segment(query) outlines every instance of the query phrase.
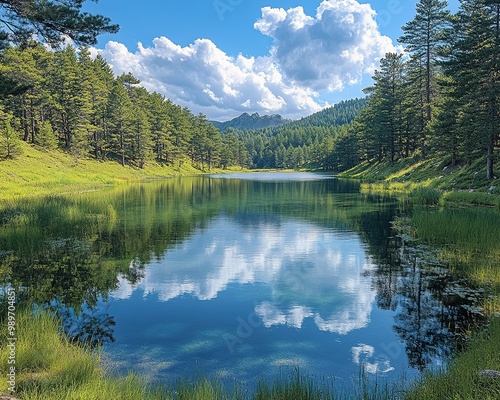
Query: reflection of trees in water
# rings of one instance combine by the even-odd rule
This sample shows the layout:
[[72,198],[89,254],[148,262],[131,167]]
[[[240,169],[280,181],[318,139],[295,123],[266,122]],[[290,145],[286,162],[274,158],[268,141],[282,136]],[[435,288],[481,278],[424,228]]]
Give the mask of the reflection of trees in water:
[[[25,301],[48,305],[57,298],[63,308],[67,306],[66,319],[74,324],[73,334],[77,337],[100,337],[111,339],[113,320],[107,313],[99,314],[96,307],[100,298],[106,299],[108,293],[117,287],[119,274],[134,285],[144,278],[145,265],[189,237],[195,229],[204,227],[211,218],[222,213],[238,218],[244,225],[257,218],[272,219],[274,215],[305,220],[331,228],[358,232],[377,267],[373,282],[378,294],[377,303],[380,308],[399,311],[395,321],[395,329],[406,343],[408,355],[412,365],[422,368],[435,357],[447,355],[454,345],[455,334],[468,326],[471,312],[462,305],[475,306],[467,299],[472,293],[455,296],[453,278],[446,274],[430,273],[431,269],[415,261],[421,257],[395,236],[390,223],[400,211],[393,199],[359,194],[359,183],[333,180],[279,183],[199,178],[182,178],[151,185],[136,185],[111,193],[96,194],[88,197],[68,196],[33,199],[0,210],[0,273],[23,294]],[[67,312],[81,318],[78,323]]]
[[[445,361],[455,349],[460,348],[464,334],[472,324],[482,317],[479,305],[482,300],[482,292],[468,287],[466,282],[458,280],[437,262],[434,252],[428,248],[408,239],[405,235],[399,236],[390,231],[385,240],[374,240],[369,245],[372,253],[376,259],[377,268],[374,274],[374,286],[377,291],[377,305],[381,308],[396,311],[394,329],[404,342],[409,363],[413,367],[422,370],[436,360]],[[386,227],[390,227],[390,223],[385,219]]]
[[78,313],[72,308],[53,302],[50,308],[62,321],[62,327],[66,335],[69,339],[81,342],[93,347],[102,343],[115,341],[113,328],[116,324],[113,316],[109,315],[106,308],[95,306],[88,306],[86,303]]
[[3,260],[2,267],[9,271],[10,283],[15,286],[21,288],[19,292],[24,300],[40,304],[47,303],[56,298],[63,299],[64,303],[79,308],[84,301],[91,305],[95,305],[98,298],[116,286],[116,275],[104,268],[97,255],[92,251],[92,247],[88,242],[73,238],[66,239],[47,240],[35,249],[15,253],[7,260]]

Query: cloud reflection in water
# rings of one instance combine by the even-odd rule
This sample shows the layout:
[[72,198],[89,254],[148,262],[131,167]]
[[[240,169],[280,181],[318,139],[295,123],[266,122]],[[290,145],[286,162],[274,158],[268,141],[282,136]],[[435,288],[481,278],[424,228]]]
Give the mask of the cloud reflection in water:
[[120,286],[111,296],[116,299],[127,299],[137,290],[145,297],[154,293],[162,303],[184,295],[189,295],[203,301],[213,300],[230,285],[264,284],[269,288],[268,297],[255,299],[255,311],[265,327],[284,325],[300,330],[306,318],[312,318],[319,330],[343,335],[353,330],[363,328],[368,324],[376,293],[371,286],[371,279],[364,273],[375,268],[358,237],[353,233],[338,232],[302,221],[261,219],[250,224],[242,224],[226,216],[219,216],[204,229],[200,229],[176,248],[168,250],[162,258],[149,264],[144,278],[137,285],[132,285],[124,279],[120,279]]

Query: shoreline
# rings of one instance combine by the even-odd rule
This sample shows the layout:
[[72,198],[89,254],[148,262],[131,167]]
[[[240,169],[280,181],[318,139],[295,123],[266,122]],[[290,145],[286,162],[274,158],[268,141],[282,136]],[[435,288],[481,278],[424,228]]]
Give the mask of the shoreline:
[[378,192],[395,194],[404,197],[413,197],[414,192],[422,188],[430,188],[440,195],[437,204],[442,205],[464,205],[494,207],[500,210],[500,169],[497,165],[495,172],[495,179],[487,180],[480,169],[483,161],[479,160],[471,165],[463,164],[458,164],[452,167],[446,159],[434,159],[421,160],[416,158],[397,161],[391,166],[389,162],[364,162],[353,168],[338,174],[338,178],[356,179],[362,181],[362,190],[368,192]]
[[115,161],[98,161],[83,158],[76,161],[73,157],[62,151],[54,151],[49,153],[37,147],[23,142],[23,154],[14,159],[0,161],[0,201],[45,195],[84,193],[134,182],[142,182],[167,179],[183,176],[191,176],[217,173],[244,172],[248,170],[237,167],[230,167],[226,169],[199,169],[192,165],[188,159],[177,166],[160,164],[152,161],[146,168],[142,169],[127,165],[124,167]]
[[[106,188],[136,182],[168,179],[181,176],[238,172],[263,172],[259,171],[237,169],[202,171],[186,163],[176,171],[173,167],[154,165],[143,170],[122,166],[112,161],[100,162],[89,160],[81,160],[74,165],[74,159],[61,152],[50,163],[58,162],[69,169],[54,174],[54,165],[37,162],[30,163],[29,168],[22,168],[16,178],[12,178],[6,186],[10,191],[4,192],[0,182],[0,201],[7,200],[15,201],[30,196],[40,196],[54,194],[71,194],[97,191]],[[409,390],[404,392],[408,399],[426,398],[437,393],[450,393],[456,380],[463,382],[463,390],[478,380],[477,374],[479,370],[492,369],[500,370],[500,359],[488,359],[487,354],[499,354],[500,335],[499,318],[493,313],[490,317],[490,326],[488,330],[474,333],[471,340],[472,346],[452,359],[449,367],[434,374],[427,373],[421,380],[415,381],[409,385]],[[166,392],[181,390],[173,387],[160,387],[153,389],[145,384],[140,377],[132,375],[125,377],[107,376],[102,366],[89,367],[92,372],[87,378],[94,385],[125,391],[124,397],[114,398],[133,398],[139,390],[144,399],[168,398]],[[385,190],[411,197],[414,190],[419,187],[429,187],[441,194],[437,205],[457,204],[446,199],[447,194],[444,187],[424,181],[417,182],[413,188],[413,182],[400,180],[401,176],[395,177],[404,169],[378,165],[391,171],[387,183],[370,183],[376,186],[370,190]],[[227,393],[223,394],[219,383],[204,378],[199,382],[192,382],[189,376],[182,382],[185,392],[186,398],[209,399],[215,393],[220,393],[223,398],[240,398]],[[69,380],[75,380],[73,365],[64,370],[54,367],[54,377],[49,377],[50,368],[34,372],[28,369],[25,376],[26,386],[38,390],[36,385],[53,385],[52,379],[59,379],[57,374],[66,375]],[[81,361],[88,350],[65,341],[58,335],[52,337],[47,343],[47,356],[52,353],[51,348],[56,346],[56,341],[62,340],[65,349],[75,347],[76,359]],[[313,382],[307,377],[298,377],[301,384],[296,388],[299,394],[312,384],[319,392],[330,390],[318,381]],[[0,178],[6,174],[14,174],[14,170],[4,169],[4,165],[15,166],[19,159],[0,162]],[[47,154],[36,149],[26,153],[20,159],[25,163],[36,160],[37,152]],[[500,380],[492,383],[487,382],[486,387],[500,392]],[[275,383],[275,377],[270,377],[263,383],[269,390]],[[346,174],[340,174],[340,178],[368,179],[366,175],[353,177]],[[89,390],[87,381],[84,381],[78,390]],[[26,185],[16,188],[15,181],[20,179]],[[495,199],[500,198],[496,192],[491,194],[481,193]],[[33,330],[53,329],[43,324]],[[280,384],[292,387],[294,382],[290,380]],[[474,192],[466,192],[469,200],[474,198]],[[380,393],[380,399],[392,398]],[[151,390],[164,394],[156,396]],[[87,366],[95,362],[87,359]],[[41,182],[37,182],[34,177],[41,177]],[[126,393],[133,387],[134,394]],[[92,381],[95,375],[99,375],[98,380]],[[475,353],[486,354],[478,358]],[[77,389],[71,387],[66,387],[68,391]],[[160,174],[172,170],[172,174]],[[100,177],[101,181],[95,181],[96,176]],[[397,191],[400,186],[407,189]],[[88,399],[99,398],[88,395]],[[463,204],[476,204],[464,201]],[[397,389],[391,386],[388,391]],[[34,175],[33,167],[38,173]],[[21,381],[24,375],[19,374]],[[34,148],[30,145],[28,151]],[[381,177],[382,173],[375,173]],[[91,392],[84,392],[86,396]],[[358,174],[363,175],[360,169]]]

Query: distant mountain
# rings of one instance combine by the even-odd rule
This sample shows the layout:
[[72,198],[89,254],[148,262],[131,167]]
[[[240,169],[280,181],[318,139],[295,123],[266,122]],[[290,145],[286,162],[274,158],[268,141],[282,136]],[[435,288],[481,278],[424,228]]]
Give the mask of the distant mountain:
[[348,126],[366,105],[367,98],[343,101],[304,118],[286,123],[278,126],[256,129],[237,130],[233,133],[243,142],[251,159],[248,163],[251,167],[260,168],[296,168],[304,165],[321,166],[327,165],[328,148],[330,149],[335,138],[341,134],[345,136],[348,132]]
[[290,120],[283,118],[280,114],[266,115],[261,116],[257,113],[249,114],[244,112],[243,114],[229,121],[223,122],[211,121],[213,125],[221,131],[223,131],[229,128],[233,128],[239,130],[249,130],[272,127],[279,126],[284,124],[290,122]]

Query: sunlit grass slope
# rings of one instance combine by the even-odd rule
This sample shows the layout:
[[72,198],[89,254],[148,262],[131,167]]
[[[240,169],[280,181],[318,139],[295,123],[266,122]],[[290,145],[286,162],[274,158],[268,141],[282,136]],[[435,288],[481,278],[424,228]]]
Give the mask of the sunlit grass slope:
[[[500,207],[500,180],[488,181],[485,176],[485,160],[481,159],[470,165],[463,164],[451,167],[446,157],[421,160],[411,158],[398,161],[392,167],[388,161],[378,162],[364,162],[350,170],[343,172],[339,176],[349,178],[358,178],[364,181],[363,187],[365,190],[386,191],[408,194],[420,187],[430,187],[440,191],[442,195],[442,201],[446,202],[476,204]],[[500,178],[500,167],[497,162],[495,176]]]
[[[197,174],[210,171],[202,171],[194,167],[188,160],[180,165],[167,166],[152,162],[143,169],[127,166],[123,167],[115,161],[100,162],[90,159],[76,159],[67,153],[60,151],[47,152],[35,146],[22,143],[23,154],[15,159],[0,160],[0,199],[12,198],[30,195],[43,195],[47,194],[93,190],[108,185],[115,185],[133,181],[163,178],[173,176]],[[212,170],[209,172],[220,172],[220,170]]]

